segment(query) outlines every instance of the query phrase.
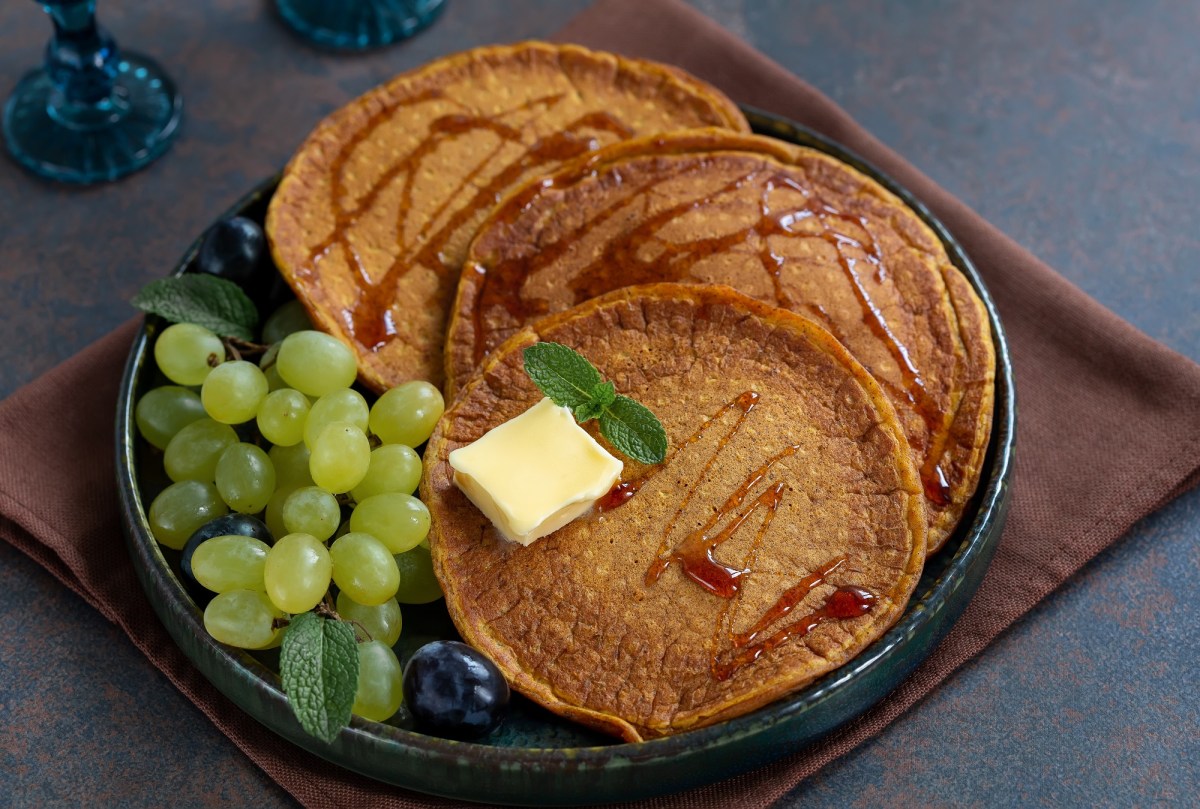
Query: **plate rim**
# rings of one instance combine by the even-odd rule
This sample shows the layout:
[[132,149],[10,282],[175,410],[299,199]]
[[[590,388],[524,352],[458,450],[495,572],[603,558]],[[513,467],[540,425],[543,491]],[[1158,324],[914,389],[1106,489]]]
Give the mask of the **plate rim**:
[[[986,473],[964,515],[973,518],[955,532],[964,536],[953,556],[924,596],[910,603],[898,622],[854,659],[797,692],[747,714],[706,727],[643,742],[576,747],[504,747],[448,740],[357,718],[329,745],[305,734],[291,715],[276,675],[248,654],[219,644],[204,632],[200,613],[148,531],[145,509],[137,483],[136,428],[133,417],[135,384],[148,358],[153,319],[144,319],[129,353],[121,380],[116,421],[116,468],[124,533],[140,582],[175,643],[214,687],[252,717],[301,748],[366,777],[434,795],[472,800],[496,800],[499,796],[476,789],[441,790],[406,780],[394,780],[346,761],[346,754],[364,746],[398,747],[398,751],[453,770],[490,763],[551,776],[682,761],[767,733],[788,730],[799,718],[837,697],[849,682],[871,675],[898,655],[917,633],[933,623],[934,637],[926,652],[913,661],[900,660],[906,669],[893,685],[901,683],[952,627],[982,577],[998,544],[1009,502],[1016,431],[1016,393],[1007,338],[992,297],[969,256],[949,230],[920,200],[886,173],[832,139],[787,118],[743,105],[742,109],[755,132],[812,147],[838,158],[874,179],[909,205],[942,241],[952,262],[968,279],[986,309],[996,351],[996,392],[992,431],[985,466]],[[220,218],[235,215],[266,199],[282,176],[277,174],[261,182],[225,211]],[[207,670],[208,665],[225,665],[260,698],[249,699],[237,689],[222,687]],[[689,779],[693,785],[711,782],[766,762],[752,757],[749,762],[709,778]],[[183,273],[198,253],[202,232],[172,270],[172,275]],[[632,789],[621,793],[625,798],[648,797],[681,788],[673,783],[666,789]],[[872,708],[885,693],[819,733],[820,737]],[[953,615],[943,614],[949,599],[964,599]],[[813,739],[769,755],[772,760],[810,743]],[[538,801],[564,802],[564,795],[533,797]],[[594,791],[573,800],[592,803],[598,797]],[[192,630],[190,637],[180,638],[180,621]],[[258,713],[272,714],[270,722]]]

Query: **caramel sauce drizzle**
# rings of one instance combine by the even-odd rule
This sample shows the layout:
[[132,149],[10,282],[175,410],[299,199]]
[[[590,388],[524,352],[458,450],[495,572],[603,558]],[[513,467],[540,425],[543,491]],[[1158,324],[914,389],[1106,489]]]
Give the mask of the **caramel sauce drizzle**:
[[[357,302],[340,314],[350,336],[366,349],[379,350],[398,335],[392,308],[399,283],[413,267],[441,268],[452,262],[444,253],[451,238],[481,210],[495,205],[502,193],[526,173],[548,163],[561,163],[598,148],[601,143],[587,132],[606,132],[626,139],[635,133],[619,119],[606,112],[587,112],[558,131],[525,145],[521,126],[504,123],[504,118],[539,107],[554,108],[567,94],[561,93],[538,97],[492,116],[482,116],[468,110],[441,116],[430,122],[429,131],[416,148],[388,167],[361,197],[346,204],[346,165],[357,147],[393,115],[398,108],[444,99],[458,105],[436,88],[379,108],[340,150],[331,163],[332,176],[331,203],[335,225],[331,233],[311,251],[307,271],[311,276],[319,262],[335,248],[341,250],[352,268],[359,291]],[[481,158],[432,213],[431,222],[446,217],[439,227],[415,245],[405,245],[402,221],[392,264],[374,280],[349,240],[349,231],[385,188],[401,180],[399,210],[401,221],[412,208],[414,184],[423,164],[445,141],[482,130],[496,134],[499,143]],[[484,184],[476,183],[481,173],[497,159],[503,148],[515,144],[525,147],[523,153]],[[468,192],[468,201],[446,214]],[[436,300],[429,305],[444,306],[441,292]]]
[[[889,276],[868,216],[843,212],[820,199],[814,191],[788,176],[751,171],[696,199],[681,201],[644,216],[618,238],[607,240],[602,251],[570,280],[571,306],[621,287],[654,282],[691,280],[694,266],[715,254],[758,242],[754,252],[772,285],[776,305],[813,314],[826,328],[836,324],[818,303],[799,304],[787,291],[782,277],[788,260],[771,248],[771,236],[796,236],[795,224],[810,219],[820,224],[820,232],[811,235],[834,247],[840,269],[861,310],[863,322],[894,359],[903,381],[903,387],[884,381],[893,398],[906,403],[922,420],[929,435],[920,449],[926,457],[919,472],[928,501],[937,508],[950,504],[952,489],[940,464],[948,447],[949,416],[929,392],[923,376],[905,343],[897,336],[866,285],[855,252],[861,253],[877,284]],[[553,265],[573,245],[644,197],[650,183],[638,186],[553,243],[541,245],[536,253],[505,259],[482,271],[476,303],[473,310],[476,365],[507,336],[509,329],[486,330],[484,313],[506,312],[514,329],[549,312],[546,300],[531,301],[516,293],[522,280]],[[699,208],[720,209],[726,196],[753,183],[762,184],[757,221],[721,236],[703,237],[682,244],[665,241],[659,232],[671,222]],[[776,189],[788,189],[802,194],[805,204],[772,211],[769,197]],[[530,199],[522,199],[508,208],[509,224],[525,209]],[[864,234],[856,239],[837,223],[853,225]],[[701,158],[691,166],[705,166],[711,161]],[[844,336],[835,326],[833,335],[844,343]],[[656,177],[657,182],[668,182],[674,175]]]
[[[786,484],[779,481],[746,503],[752,491],[765,480],[770,469],[781,460],[795,454],[800,446],[788,446],[776,453],[748,475],[736,489],[699,529],[690,533],[672,548],[666,541],[692,497],[695,488],[691,488],[664,531],[660,548],[645,575],[645,585],[654,585],[672,564],[679,564],[684,575],[706,591],[730,602],[738,597],[744,578],[752,574],[754,560],[778,509]],[[842,586],[829,595],[816,611],[767,635],[769,628],[777,624],[848,561],[846,555],[836,557],[785,590],[746,632],[731,633],[725,659],[720,651],[712,658],[711,673],[716,680],[725,680],[736,671],[793,638],[803,637],[824,621],[848,619],[868,613],[876,601],[874,595],[860,587]],[[674,452],[699,440],[723,415],[735,409],[738,416],[718,440],[717,446],[704,465],[699,478],[704,480],[716,459],[740,429],[760,398],[756,392],[748,391],[725,405]],[[764,509],[745,565],[738,567],[723,564],[712,557],[715,550],[737,532],[760,509]],[[729,611],[727,605],[718,620],[718,635]]]

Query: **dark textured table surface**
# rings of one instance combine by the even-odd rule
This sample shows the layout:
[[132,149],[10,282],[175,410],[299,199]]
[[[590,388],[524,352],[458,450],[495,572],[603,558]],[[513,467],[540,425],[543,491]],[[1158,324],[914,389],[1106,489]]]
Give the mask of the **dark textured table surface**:
[[[1020,0],[796,2],[785,0],[696,0],[697,7],[839,101],[870,130],[1077,284],[1149,334],[1192,358],[1200,358],[1200,49],[1200,5],[1180,0]],[[924,805],[1192,805],[1200,791],[1200,609],[1200,491],[1193,491],[1142,523],[883,734],[796,788],[783,806]],[[126,302],[143,283],[166,273],[194,236],[255,182],[276,170],[319,118],[377,82],[440,54],[479,44],[549,35],[587,2],[451,0],[441,21],[409,43],[361,57],[314,52],[284,31],[265,0],[168,3],[104,0],[100,16],[121,43],[161,59],[186,98],[183,133],[169,154],[148,170],[115,185],[83,190],[49,186],[0,161],[0,395],[6,395],[131,316]],[[0,542],[0,805],[287,806],[294,803],[180,695],[119,632],[32,562]],[[49,26],[33,2],[0,5],[0,91],[40,60]]]

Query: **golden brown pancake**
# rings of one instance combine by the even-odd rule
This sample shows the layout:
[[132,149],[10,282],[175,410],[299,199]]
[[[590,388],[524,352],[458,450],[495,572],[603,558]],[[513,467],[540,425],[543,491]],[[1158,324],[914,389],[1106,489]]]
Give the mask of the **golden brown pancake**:
[[767,138],[715,131],[651,137],[621,143],[514,192],[482,225],[468,253],[445,349],[450,394],[491,349],[532,320],[626,285],[661,281],[727,284],[749,295],[815,319],[835,335],[878,378],[898,410],[927,494],[930,550],[937,550],[950,535],[978,482],[990,430],[993,399],[994,353],[985,310],[964,276],[950,262],[940,240],[902,201],[860,172],[820,152]]
[[[924,565],[925,519],[919,482],[895,410],[879,385],[832,335],[810,320],[717,286],[661,284],[622,289],[526,327],[493,352],[444,417],[427,445],[421,496],[432,513],[431,553],[451,617],[466,640],[496,661],[516,689],[557,713],[633,741],[671,734],[741,715],[793,691],[851,659],[898,619]],[[664,463],[648,467],[626,460],[621,483],[592,512],[526,548],[506,541],[453,484],[447,454],[535,404],[542,396],[523,371],[522,349],[540,340],[564,343],[583,353],[622,392],[650,407],[663,423],[671,448]]]
[[749,128],[735,105],[713,88],[671,67],[570,46],[531,42],[509,46],[484,47],[437,60],[375,89],[328,117],[305,141],[285,171],[268,211],[267,228],[275,261],[318,327],[345,340],[357,352],[361,379],[377,391],[416,377],[442,384],[444,327],[468,241],[482,218],[511,187],[592,150],[635,135],[699,126],[724,126],[743,131]]

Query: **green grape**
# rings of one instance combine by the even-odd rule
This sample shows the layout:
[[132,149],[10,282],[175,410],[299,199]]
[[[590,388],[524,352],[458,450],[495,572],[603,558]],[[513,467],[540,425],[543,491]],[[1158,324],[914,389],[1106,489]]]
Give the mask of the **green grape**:
[[277,308],[267,319],[262,330],[262,342],[269,344],[277,344],[289,335],[295,332],[313,329],[312,324],[302,304],[297,300],[291,300]]
[[[393,646],[399,639],[402,627],[402,615],[400,606],[394,598],[389,599],[382,604],[371,606],[359,604],[343,592],[339,592],[336,601],[336,611],[345,620],[355,622],[362,626],[355,626],[356,637],[361,641],[372,640],[381,642],[388,646]],[[364,637],[364,631],[370,635]]]
[[415,451],[409,447],[401,444],[389,444],[375,448],[372,452],[366,477],[352,490],[352,495],[357,502],[377,494],[388,493],[412,494],[419,484],[422,472],[422,461]]
[[264,376],[267,380],[269,393],[279,390],[289,387],[283,380],[278,371],[277,366],[272,365],[264,371]]
[[276,487],[276,473],[267,453],[257,446],[247,443],[237,443],[226,448],[220,457],[215,470],[215,483],[222,498],[234,511],[255,515],[266,507]]
[[223,535],[208,539],[198,545],[193,554],[191,564],[193,573],[197,581],[207,589],[217,593],[222,593],[234,590],[263,590],[265,562],[270,546],[255,538],[236,535]]
[[281,517],[287,533],[308,533],[323,541],[328,540],[337,529],[341,518],[340,508],[336,497],[318,486],[309,486],[297,489],[291,493],[282,506]]
[[276,472],[277,488],[293,489],[314,484],[309,469],[310,453],[307,447],[300,443],[288,447],[278,446],[272,447],[268,454],[274,466]]
[[323,429],[332,422],[346,422],[354,425],[365,434],[368,428],[368,418],[369,408],[363,396],[356,391],[349,389],[339,389],[323,396],[313,403],[303,429],[303,441],[311,449]]
[[305,424],[310,412],[309,400],[301,392],[288,388],[283,388],[269,393],[260,406],[257,413],[257,425],[260,432],[266,440],[277,446],[292,446],[301,441],[304,435]]
[[341,591],[360,604],[371,606],[382,604],[395,595],[400,582],[400,576],[394,557],[380,541],[369,534],[352,532],[337,539],[332,545],[329,552],[333,561],[333,579]]
[[146,441],[158,449],[165,449],[171,438],[183,427],[206,416],[198,394],[181,386],[165,385],[151,390],[142,396],[136,405],[135,418],[139,432]]
[[289,533],[283,520],[282,509],[287,500],[296,489],[277,484],[277,489],[270,499],[264,512],[263,520],[272,536],[280,537]]
[[212,483],[192,480],[186,480],[169,485],[151,502],[148,518],[152,533],[160,544],[176,550],[181,550],[191,535],[204,523],[228,513],[228,509]]
[[276,361],[279,346],[278,342],[270,345],[259,359],[259,366],[267,380],[269,391],[273,392],[288,387],[279,374]]
[[289,447],[273,446],[268,454],[276,471],[276,492],[268,503],[265,513],[264,520],[273,536],[282,536],[289,533],[284,524],[282,516],[282,507],[292,492],[299,488],[313,485],[309,469],[309,451],[301,442]]
[[419,545],[408,551],[394,556],[401,576],[401,583],[396,596],[398,602],[409,604],[426,604],[441,598],[443,594],[439,583],[434,573],[429,548],[425,545]]
[[315,484],[334,494],[348,492],[365,477],[370,461],[370,445],[363,431],[354,425],[346,422],[333,422],[324,428],[313,445],[309,465],[310,473]]
[[268,383],[262,371],[255,364],[242,360],[224,363],[213,369],[203,383],[201,397],[205,410],[214,420],[227,424],[240,424],[255,418],[260,405],[268,394]]
[[397,493],[385,493],[366,498],[358,503],[351,515],[350,522],[351,531],[370,534],[383,543],[392,554],[400,554],[416,546],[428,533],[430,528],[430,514],[425,505],[418,499],[409,495]]
[[191,323],[178,323],[165,328],[155,343],[154,352],[156,362],[160,370],[173,382],[180,385],[191,386],[202,384],[215,366],[225,360],[225,349],[221,340],[206,328]]
[[277,358],[279,347],[279,343],[274,343],[267,346],[267,348],[259,358],[259,367],[266,373],[268,369],[274,366]]
[[397,712],[403,702],[402,681],[402,670],[394,652],[389,646],[377,641],[371,641],[358,645],[359,666],[358,681],[352,712],[357,715],[370,720],[381,722],[387,720]]
[[283,537],[269,550],[264,569],[264,582],[267,594],[274,605],[285,612],[293,614],[305,612],[316,606],[322,599],[328,590],[332,575],[332,560],[328,549],[313,536],[294,532]]
[[244,649],[262,649],[277,645],[282,630],[275,627],[274,621],[284,617],[283,612],[276,608],[263,592],[255,590],[232,590],[216,595],[205,609],[203,617],[205,628],[213,638],[222,643]]
[[379,397],[371,409],[369,419],[369,428],[385,444],[401,444],[414,447],[426,442],[444,411],[444,401],[441,393],[432,384],[422,381],[409,381],[389,390]]
[[237,435],[232,427],[217,422],[209,418],[201,418],[183,427],[170,441],[165,449],[163,461],[166,473],[173,481],[196,480],[211,482],[215,480],[217,463],[224,450],[238,441]]
[[[276,633],[274,639],[261,649],[273,649],[281,646],[290,625],[290,624],[281,627]],[[285,613],[283,616],[285,619],[289,617]],[[269,597],[266,602],[270,603]],[[274,609],[274,604],[270,606]]]
[[276,361],[280,376],[292,387],[310,396],[319,397],[338,389],[351,387],[357,376],[356,360],[350,348],[332,336],[316,331],[300,331],[289,335],[281,342]]

